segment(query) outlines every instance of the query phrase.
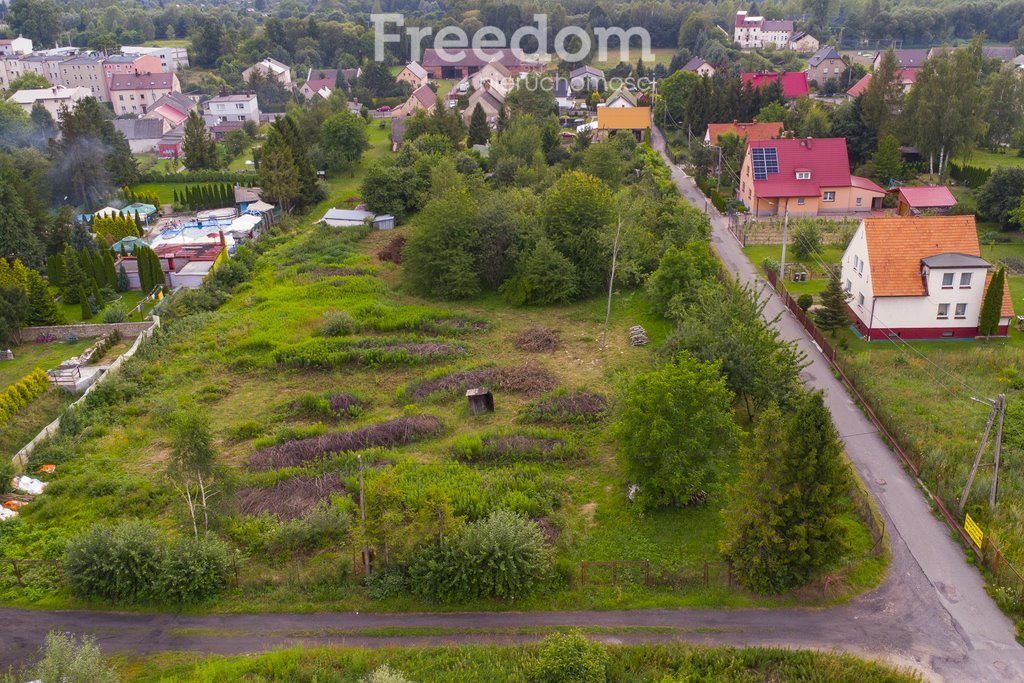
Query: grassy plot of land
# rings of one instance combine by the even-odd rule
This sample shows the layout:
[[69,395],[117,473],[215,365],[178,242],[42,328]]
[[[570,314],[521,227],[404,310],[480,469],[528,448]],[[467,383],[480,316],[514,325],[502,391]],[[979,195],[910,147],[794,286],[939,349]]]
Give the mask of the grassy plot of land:
[[[801,265],[808,274],[808,280],[804,282],[797,282],[787,281],[786,287],[795,298],[803,294],[809,294],[817,296],[827,288],[827,276],[823,264],[838,264],[841,260],[844,249],[830,246],[823,248],[823,252],[807,258],[798,258],[794,255],[791,247],[787,249],[787,272],[791,273],[795,264]],[[755,266],[763,273],[763,262],[768,259],[781,263],[781,245],[752,245],[744,248],[744,252]]]
[[52,387],[20,411],[0,429],[0,458],[10,459],[19,451],[47,425],[59,416],[65,407],[74,400],[75,396],[63,390]]
[[[119,298],[115,301],[109,303],[101,310],[83,322],[81,304],[68,304],[58,303],[58,307],[69,324],[84,322],[101,323],[104,310],[108,307],[119,303],[129,312],[147,296],[142,291],[127,291],[119,294]],[[152,306],[152,302],[146,304],[141,311],[136,313],[131,319],[135,321],[141,320]]]
[[37,343],[33,340],[29,340],[22,344],[13,348],[14,359],[9,361],[0,361],[0,392],[10,384],[16,382],[36,368],[46,370],[57,366],[63,361],[78,355],[95,342],[95,338],[84,338],[72,343],[61,342],[53,342]]
[[[292,681],[329,680],[343,682],[363,681],[375,670],[383,665],[423,683],[459,680],[465,683],[522,682],[539,679],[531,676],[541,656],[542,645],[535,644],[510,647],[476,645],[442,648],[392,649],[294,649],[243,658],[215,657],[199,660],[187,655],[163,655],[140,662],[123,662],[122,669],[131,681],[178,681],[261,680],[286,678]],[[761,648],[711,648],[675,644],[608,647],[607,680],[616,683],[679,680],[743,680],[748,681],[819,680],[858,683],[894,683],[920,680],[916,674],[861,660],[850,655]]]
[[[67,540],[98,522],[127,517],[147,518],[168,531],[181,530],[185,511],[162,476],[170,451],[167,417],[179,408],[202,411],[209,419],[221,460],[230,468],[235,495],[224,494],[212,529],[239,553],[238,581],[207,608],[226,611],[360,609],[384,611],[446,609],[522,609],[819,604],[877,583],[885,571],[885,560],[861,561],[872,542],[864,527],[849,514],[850,549],[830,573],[836,581],[827,596],[819,586],[778,599],[757,597],[729,585],[720,566],[704,585],[704,561],[717,561],[729,484],[738,468],[734,460],[719,486],[708,486],[709,502],[640,517],[627,500],[628,482],[616,459],[609,414],[584,423],[535,426],[525,422],[528,407],[553,389],[594,392],[610,400],[623,380],[664,363],[657,351],[671,327],[652,314],[642,293],[615,293],[607,329],[604,298],[545,308],[512,308],[495,294],[449,305],[426,301],[398,289],[402,268],[375,255],[409,228],[375,232],[312,225],[327,206],[344,204],[359,188],[358,170],[329,180],[329,198],[288,235],[273,237],[251,277],[216,312],[193,315],[168,328],[100,394],[96,422],[78,432],[60,467],[60,483],[24,510],[16,526],[0,538],[0,552],[13,557],[60,558]],[[491,510],[509,508],[536,520],[553,551],[552,574],[538,592],[511,602],[484,600],[441,605],[415,595],[397,578],[368,590],[353,574],[361,544],[352,533],[358,480],[354,449],[363,450],[368,511],[380,568],[405,546],[422,542],[435,518],[481,519]],[[646,587],[637,573],[624,571],[615,583],[607,571],[595,571],[586,584],[578,579],[581,560],[652,561],[657,587]],[[22,594],[0,583],[0,600],[21,604],[72,604],[66,592]],[[484,382],[494,392],[496,412],[471,418],[463,392]],[[487,462],[466,461],[457,446],[474,436],[506,448]],[[552,331],[559,344],[542,352],[523,350],[519,335],[540,324]],[[371,124],[369,160],[389,153],[387,129]],[[631,347],[625,331],[636,323],[645,326],[652,342],[647,347]],[[429,510],[427,518],[394,518],[404,510]],[[344,517],[315,511],[317,501],[332,504]],[[306,511],[300,519],[282,516],[299,507]],[[359,409],[341,412],[331,407],[344,403]]]
[[972,152],[967,160],[958,160],[959,163],[965,163],[969,165],[987,169],[994,170],[1001,168],[1024,168],[1024,156],[1019,156],[1016,149],[1007,149],[1005,153],[996,153],[980,149]]
[[[639,49],[634,47],[630,51],[627,59],[623,60],[618,50],[611,48],[608,51],[607,59],[603,61],[596,61],[592,62],[592,66],[601,69],[609,69],[617,65],[623,61],[635,66],[637,61],[641,57],[641,53]],[[645,67],[652,68],[658,64],[668,66],[672,58],[677,51],[673,48],[651,48],[654,58],[653,62],[649,60],[645,61]]]

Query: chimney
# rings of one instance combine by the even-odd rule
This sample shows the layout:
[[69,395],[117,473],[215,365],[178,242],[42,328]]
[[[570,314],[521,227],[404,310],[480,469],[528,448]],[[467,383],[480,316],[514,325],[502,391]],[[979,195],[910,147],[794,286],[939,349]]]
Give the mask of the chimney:
[[813,138],[809,137],[808,136],[805,140],[805,145],[808,150],[812,149],[812,144]]

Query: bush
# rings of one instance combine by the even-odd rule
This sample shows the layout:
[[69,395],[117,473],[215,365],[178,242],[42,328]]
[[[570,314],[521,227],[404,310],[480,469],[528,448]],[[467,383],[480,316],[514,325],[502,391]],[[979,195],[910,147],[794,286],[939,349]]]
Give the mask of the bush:
[[796,228],[793,234],[793,239],[792,252],[799,259],[807,259],[822,252],[822,243],[821,232],[816,223],[810,221],[808,222],[801,222]]
[[520,419],[527,422],[540,422],[562,424],[589,424],[597,422],[603,418],[608,406],[607,398],[600,394],[583,391],[571,392],[559,391],[527,405],[521,414]]
[[91,635],[82,636],[81,641],[76,641],[74,634],[51,632],[46,637],[42,660],[32,668],[32,678],[45,683],[115,683],[120,680],[116,670],[107,665],[100,649]]
[[805,312],[813,305],[813,295],[809,294],[803,294],[798,297],[797,302],[798,306]]
[[453,454],[456,459],[465,462],[496,463],[503,464],[518,462],[560,462],[575,459],[580,453],[564,433],[535,429],[522,432],[497,433],[483,436],[476,435],[459,437],[453,445]]
[[220,592],[226,585],[232,569],[232,559],[226,546],[219,541],[208,539],[185,539],[166,550],[155,587],[155,596],[162,602],[175,605],[185,605],[198,603],[210,598]]
[[293,367],[331,369],[353,364],[375,367],[391,365],[416,365],[461,355],[466,352],[465,344],[415,338],[328,338],[320,337],[290,345],[276,352],[275,359],[279,365]]
[[366,580],[367,596],[372,600],[381,600],[400,595],[407,590],[407,581],[405,576],[399,571],[392,569],[383,569],[370,574]]
[[104,600],[115,603],[127,603],[144,602],[155,596],[153,590],[161,570],[162,552],[161,541],[156,529],[147,523],[129,519],[114,526],[95,526],[69,543],[64,562],[64,569],[68,577],[72,593],[79,598]]
[[600,644],[589,641],[576,629],[567,634],[558,634],[550,636],[543,641],[538,659],[529,678],[536,683],[604,683],[609,659],[606,649]]
[[16,469],[12,461],[8,457],[0,458],[0,494],[7,493],[11,491],[10,483],[12,479],[16,474]]
[[482,520],[466,525],[456,537],[427,547],[420,551],[410,570],[413,590],[430,598],[445,601],[487,598],[510,600],[527,595],[534,590],[548,571],[550,560],[542,534],[535,523],[513,512],[498,510]]
[[7,387],[0,395],[0,428],[4,425],[20,411],[26,407],[49,388],[49,377],[44,370],[38,368]]
[[349,313],[342,311],[332,311],[325,314],[323,321],[315,333],[316,336],[329,337],[339,337],[349,335],[356,331],[357,326],[353,318]]
[[414,682],[407,678],[402,673],[392,668],[385,664],[376,669],[365,679],[365,683],[412,683]]

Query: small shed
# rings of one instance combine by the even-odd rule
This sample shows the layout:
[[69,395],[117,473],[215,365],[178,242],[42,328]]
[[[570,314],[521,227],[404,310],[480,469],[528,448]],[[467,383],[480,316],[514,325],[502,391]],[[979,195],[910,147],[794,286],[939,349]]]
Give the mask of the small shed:
[[365,226],[368,221],[372,221],[375,216],[372,212],[357,210],[351,210],[332,208],[326,212],[320,222],[332,227],[354,227]]
[[390,230],[395,228],[396,222],[395,217],[392,215],[383,214],[375,217],[372,222],[373,228],[380,230]]
[[158,213],[157,207],[153,205],[144,203],[136,203],[126,206],[122,211],[133,218],[137,212],[139,217],[142,221],[147,222]]
[[902,216],[915,215],[920,215],[927,211],[935,213],[946,213],[957,204],[957,200],[946,186],[930,186],[928,187],[903,187],[899,189],[898,213]]

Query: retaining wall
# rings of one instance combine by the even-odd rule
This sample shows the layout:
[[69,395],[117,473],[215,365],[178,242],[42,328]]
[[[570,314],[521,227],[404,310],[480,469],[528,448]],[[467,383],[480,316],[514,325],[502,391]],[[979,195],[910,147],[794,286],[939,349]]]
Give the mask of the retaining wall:
[[19,340],[24,343],[33,342],[40,334],[49,334],[60,340],[66,339],[71,333],[80,338],[102,336],[115,330],[121,333],[123,337],[134,338],[153,327],[156,323],[151,320],[141,322],[107,323],[88,323],[68,325],[24,327],[19,331]]

